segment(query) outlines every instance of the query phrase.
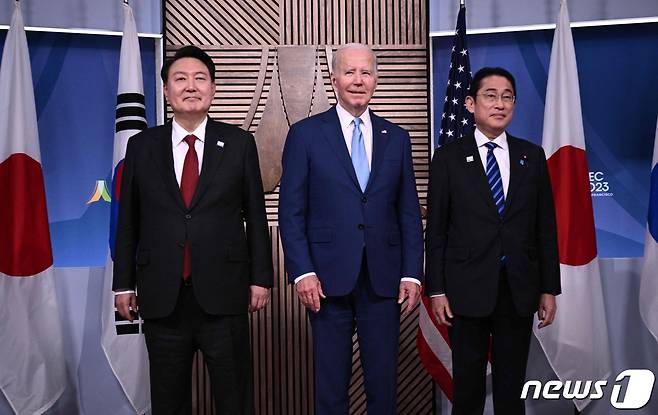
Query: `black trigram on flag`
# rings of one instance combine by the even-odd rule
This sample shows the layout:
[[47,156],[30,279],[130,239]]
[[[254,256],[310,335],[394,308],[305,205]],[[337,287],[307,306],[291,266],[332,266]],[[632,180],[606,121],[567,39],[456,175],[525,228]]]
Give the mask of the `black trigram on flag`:
[[145,111],[145,100],[143,95],[138,93],[124,93],[117,96],[115,131],[117,133],[122,131],[131,130],[141,131],[147,128],[147,125]]
[[142,334],[143,332],[142,328],[143,322],[141,316],[137,313],[135,316],[133,321],[131,322],[122,317],[115,308],[115,326],[117,335],[132,334]]

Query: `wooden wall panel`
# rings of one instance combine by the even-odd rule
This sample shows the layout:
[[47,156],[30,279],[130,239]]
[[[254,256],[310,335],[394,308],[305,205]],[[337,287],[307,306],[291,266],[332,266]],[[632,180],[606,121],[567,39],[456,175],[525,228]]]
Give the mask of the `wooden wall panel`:
[[282,31],[280,40],[282,44],[309,45],[341,44],[351,42],[358,42],[372,44],[385,44],[406,45],[411,44],[424,45],[427,39],[426,18],[426,0],[281,0]]
[[[217,67],[217,89],[210,112],[212,118],[240,126],[253,133],[257,131],[270,95],[273,76],[279,76],[279,47],[307,46],[314,49],[322,78],[320,84],[332,106],[337,101],[330,84],[329,63],[337,45],[347,42],[361,42],[371,44],[378,58],[379,84],[370,106],[379,115],[400,125],[410,133],[414,168],[421,205],[426,205],[429,158],[428,92],[427,5],[424,0],[165,0],[165,40],[167,56],[171,56],[180,47],[187,44],[197,44],[211,55]],[[252,316],[251,328],[254,369],[256,414],[313,414],[313,367],[311,330],[304,310],[287,280],[278,228],[278,185],[272,191],[265,194],[267,213],[273,245],[272,255],[275,267],[275,285],[271,303],[264,311]],[[432,414],[432,381],[420,364],[415,345],[418,309],[401,319],[400,350],[398,373],[398,413],[403,414]],[[351,414],[366,414],[362,370],[358,360],[360,352],[354,336],[353,379],[350,390]],[[213,414],[203,369],[202,357],[198,356],[195,371],[195,414]]]

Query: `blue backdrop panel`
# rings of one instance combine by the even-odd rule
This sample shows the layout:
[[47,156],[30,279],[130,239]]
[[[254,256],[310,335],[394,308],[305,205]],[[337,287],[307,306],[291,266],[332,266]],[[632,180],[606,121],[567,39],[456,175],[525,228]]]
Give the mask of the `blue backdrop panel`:
[[[650,167],[658,106],[658,53],[658,23],[631,25],[583,28],[572,29],[577,57],[584,126],[597,231],[598,252],[600,257],[631,257],[642,256],[647,214]],[[517,102],[514,118],[509,130],[513,134],[540,144],[543,124],[543,116],[547,77],[554,30],[492,34],[469,35],[467,40],[473,73],[483,66],[503,66],[514,74],[517,84]],[[433,54],[434,120],[440,119],[445,91],[452,37],[438,37],[432,39]],[[434,135],[438,136],[439,123],[434,123]]]
[[[110,191],[116,98],[121,37],[114,36],[84,35],[36,32],[27,32],[34,87],[41,149],[55,266],[76,267],[101,266],[105,264],[108,248],[109,220],[109,202],[102,198],[88,203],[96,190],[98,181],[106,183]],[[155,39],[140,39],[147,119],[150,126],[154,125],[156,120],[155,77]],[[6,30],[0,33],[0,49],[4,44]]]

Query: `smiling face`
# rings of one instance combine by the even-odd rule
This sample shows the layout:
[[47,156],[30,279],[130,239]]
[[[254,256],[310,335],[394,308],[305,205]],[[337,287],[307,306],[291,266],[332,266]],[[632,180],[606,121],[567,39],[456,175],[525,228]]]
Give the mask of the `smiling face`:
[[371,50],[367,48],[345,48],[336,53],[334,59],[336,59],[335,67],[331,76],[331,81],[340,105],[350,113],[355,116],[359,116],[365,111],[377,85],[377,76],[374,56]]
[[[514,91],[512,85],[508,79],[502,76],[496,75],[491,75],[482,79],[479,90],[476,93],[476,97],[468,96],[466,99],[466,106],[469,112],[473,113],[477,128],[486,136],[490,139],[494,139],[504,132],[512,119],[514,108],[514,103],[505,102],[500,98],[504,95],[514,95]],[[487,103],[484,94],[495,94],[498,98],[493,102]]]
[[187,57],[176,60],[170,67],[166,82],[163,89],[165,96],[173,111],[176,118],[187,119],[194,118],[205,117],[210,107],[215,91],[215,84],[211,79],[209,71],[206,65],[198,59]]

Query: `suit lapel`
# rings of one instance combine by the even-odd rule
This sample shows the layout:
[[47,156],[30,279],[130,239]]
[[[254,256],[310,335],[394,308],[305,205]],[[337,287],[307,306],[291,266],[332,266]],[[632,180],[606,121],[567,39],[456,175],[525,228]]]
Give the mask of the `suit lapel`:
[[517,139],[508,134],[507,139],[509,148],[510,170],[510,177],[507,195],[505,203],[505,212],[506,214],[509,210],[510,205],[525,175],[527,168],[527,157],[521,153],[521,147]]
[[321,127],[324,137],[336,155],[339,163],[346,171],[352,180],[354,184],[360,191],[360,187],[358,181],[352,162],[349,152],[345,143],[344,137],[340,126],[340,122],[335,107],[333,107],[326,112]]
[[464,164],[467,176],[467,182],[472,183],[473,187],[473,191],[481,195],[483,199],[490,209],[498,215],[497,211],[483,165],[473,133],[460,138],[463,154],[460,162]]
[[181,195],[179,186],[175,175],[173,157],[171,136],[172,128],[172,124],[170,120],[164,126],[164,128],[155,130],[159,132],[153,138],[154,142],[153,153],[152,157],[165,185],[165,187],[174,199],[181,209],[184,209],[184,202]]
[[208,119],[206,127],[206,131],[201,171],[198,184],[194,196],[190,205],[190,209],[193,209],[208,187],[216,170],[220,164],[225,151],[223,146],[227,145],[226,138],[221,136],[221,128],[212,119]]
[[373,144],[373,150],[371,166],[371,171],[366,191],[370,188],[376,177],[381,167],[386,148],[389,142],[389,136],[387,130],[383,129],[383,123],[380,117],[376,116],[371,110],[370,115],[372,126]]

